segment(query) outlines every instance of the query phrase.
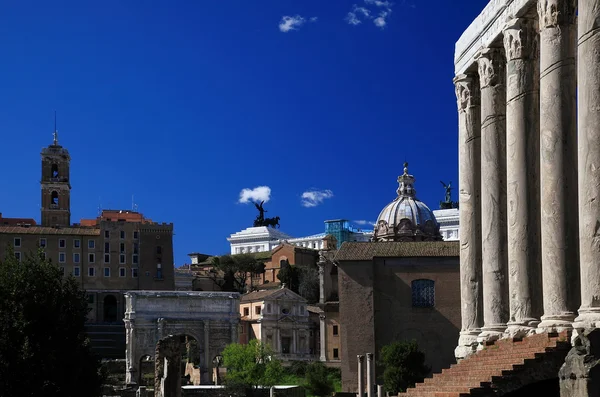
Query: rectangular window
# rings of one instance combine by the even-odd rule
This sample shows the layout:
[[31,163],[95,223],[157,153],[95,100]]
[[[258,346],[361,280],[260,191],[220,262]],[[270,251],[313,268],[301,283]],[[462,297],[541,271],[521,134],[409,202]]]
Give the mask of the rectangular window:
[[106,238],[110,238],[110,234],[109,230],[105,230],[104,233],[104,237]]
[[133,233],[133,237],[134,239],[138,239],[139,238],[139,234],[138,231],[134,231]]
[[73,276],[76,277],[80,277],[80,267],[78,266],[74,266],[73,271]]
[[65,263],[66,261],[66,254],[64,252],[60,252],[59,255],[59,263]]
[[74,253],[73,256],[73,262],[76,263],[80,263],[80,253]]
[[21,253],[19,252],[14,252],[15,258],[16,260],[20,262],[21,260]]
[[110,243],[108,242],[107,241],[104,245],[104,252],[106,253],[110,253]]
[[94,249],[95,247],[95,240],[88,240],[88,248],[90,249]]
[[110,267],[104,267],[104,277],[110,277],[110,269],[111,271]]
[[59,239],[59,248],[65,248],[66,246],[66,240],[64,239]]
[[94,253],[90,253],[88,257],[88,262],[90,263],[94,263],[95,261],[95,255]]
[[333,351],[333,358],[335,359],[339,359],[339,352],[338,348],[334,348]]
[[133,253],[135,254],[139,254],[139,245],[138,243],[134,243],[133,249]]
[[250,308],[246,307],[243,309],[244,315],[245,316],[249,316],[249,309]]
[[261,313],[261,306],[256,306],[255,309],[255,313],[256,315],[260,315]]
[[120,254],[119,257],[119,263],[122,264],[126,264],[126,255],[124,254]]
[[39,243],[40,248],[45,248],[47,244],[47,242],[46,238],[40,238]]
[[88,276],[90,277],[94,277],[95,275],[95,268],[93,267],[89,267],[88,270]]
[[132,276],[133,278],[137,278],[138,276],[138,270],[139,269],[135,268],[130,269],[132,270]]
[[110,254],[105,254],[104,257],[104,263],[110,263]]
[[14,247],[21,247],[21,238],[19,237],[15,237],[14,240]]
[[336,336],[338,335],[339,331],[338,327],[337,325],[333,325],[333,335]]
[[125,253],[125,245],[124,243],[120,243],[120,253]]
[[79,239],[74,239],[73,242],[73,247],[78,249],[79,247],[80,249],[81,244],[81,240]]
[[125,231],[120,231],[120,239],[125,239]]
[[138,255],[133,255],[132,258],[132,263],[134,264],[138,264],[139,262],[139,260]]
[[119,270],[119,277],[126,277],[126,269],[124,267],[120,267]]

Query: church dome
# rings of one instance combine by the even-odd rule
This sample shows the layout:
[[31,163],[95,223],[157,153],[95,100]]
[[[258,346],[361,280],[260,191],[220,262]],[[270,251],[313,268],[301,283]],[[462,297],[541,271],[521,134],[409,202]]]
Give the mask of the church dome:
[[373,241],[438,241],[443,239],[439,231],[440,227],[433,213],[426,204],[416,198],[416,191],[413,186],[415,181],[414,176],[408,174],[408,163],[404,163],[404,173],[398,177],[399,186],[397,190],[397,196],[392,202],[385,206],[379,215],[374,230]]

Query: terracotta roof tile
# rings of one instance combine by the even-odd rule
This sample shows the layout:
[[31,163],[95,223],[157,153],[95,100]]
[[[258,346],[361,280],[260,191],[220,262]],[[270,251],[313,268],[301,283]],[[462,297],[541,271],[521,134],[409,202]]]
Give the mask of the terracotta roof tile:
[[437,242],[344,242],[338,251],[334,259],[336,261],[367,261],[371,260],[375,257],[458,257],[460,244],[459,241]]
[[100,228],[89,228],[69,227],[59,228],[36,226],[27,227],[9,226],[0,226],[0,234],[29,234],[52,235],[82,235],[95,236],[100,235]]
[[278,289],[275,289],[271,290],[266,290],[256,291],[245,294],[241,296],[241,302],[246,302],[257,301],[262,300],[280,290]]

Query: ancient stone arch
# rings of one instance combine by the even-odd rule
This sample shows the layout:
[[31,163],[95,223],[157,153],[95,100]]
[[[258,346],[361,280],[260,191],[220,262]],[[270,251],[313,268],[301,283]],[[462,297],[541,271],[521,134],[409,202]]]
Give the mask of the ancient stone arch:
[[156,362],[163,360],[170,344],[166,341],[171,341],[182,335],[187,335],[196,339],[200,354],[200,368],[203,384],[209,384],[213,358],[222,352],[226,345],[238,341],[239,309],[239,294],[226,292],[166,291],[130,291],[125,294],[126,302],[125,322],[126,332],[126,384],[135,386],[138,382],[140,359],[147,355],[155,358]]

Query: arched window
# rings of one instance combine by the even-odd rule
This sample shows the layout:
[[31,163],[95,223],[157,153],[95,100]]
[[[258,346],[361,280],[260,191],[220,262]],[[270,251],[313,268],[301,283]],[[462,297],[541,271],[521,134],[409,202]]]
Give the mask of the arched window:
[[59,203],[58,192],[54,191],[51,194],[51,204],[57,206],[58,206]]
[[52,164],[51,169],[51,177],[53,178],[57,178],[59,177],[58,166],[57,164]]
[[435,284],[433,280],[423,279],[419,279],[417,280],[413,280],[411,284],[412,294],[412,307],[431,308],[435,306]]

